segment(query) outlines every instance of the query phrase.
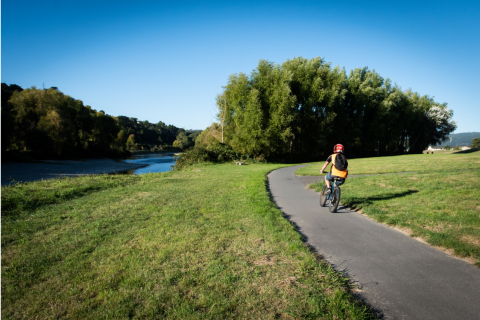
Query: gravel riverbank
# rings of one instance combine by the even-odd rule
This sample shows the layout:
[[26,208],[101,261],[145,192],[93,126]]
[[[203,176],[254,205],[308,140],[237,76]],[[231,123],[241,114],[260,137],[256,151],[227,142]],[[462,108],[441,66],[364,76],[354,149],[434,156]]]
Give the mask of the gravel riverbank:
[[65,177],[72,177],[91,174],[108,174],[141,168],[147,166],[144,164],[128,163],[116,161],[111,159],[103,158],[105,159],[87,159],[83,161],[65,160],[44,160],[30,163],[8,162],[1,163],[1,185],[5,186],[17,181],[25,182],[46,179]]

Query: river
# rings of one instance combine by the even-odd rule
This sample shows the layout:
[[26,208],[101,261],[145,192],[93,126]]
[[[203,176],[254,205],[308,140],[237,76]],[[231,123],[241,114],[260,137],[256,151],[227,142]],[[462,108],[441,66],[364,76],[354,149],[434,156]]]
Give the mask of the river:
[[169,171],[173,168],[170,167],[176,164],[174,158],[175,153],[171,152],[161,152],[157,153],[139,153],[133,154],[127,158],[121,160],[122,162],[131,163],[141,164],[148,165],[142,168],[127,171],[124,173],[131,174],[135,174],[135,175],[148,173],[163,172]]

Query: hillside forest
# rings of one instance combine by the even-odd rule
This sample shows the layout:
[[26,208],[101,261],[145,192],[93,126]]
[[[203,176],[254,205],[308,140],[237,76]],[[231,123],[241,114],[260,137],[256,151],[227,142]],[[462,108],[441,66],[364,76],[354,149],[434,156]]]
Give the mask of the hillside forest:
[[321,58],[306,59],[299,57],[277,64],[262,59],[250,74],[240,73],[231,75],[223,88],[223,92],[217,96],[218,117],[219,123],[203,132],[197,146],[205,146],[221,140],[234,151],[260,158],[281,158],[296,161],[312,161],[321,159],[331,152],[334,144],[343,143],[349,157],[366,157],[370,156],[402,154],[406,152],[419,153],[430,145],[441,144],[456,127],[456,122],[452,119],[453,111],[447,108],[447,104],[438,102],[427,95],[422,95],[410,89],[404,91],[389,79],[385,79],[376,72],[365,67],[352,70],[347,74],[344,68],[333,67]]
[[443,147],[448,146],[452,147],[471,146],[472,148],[473,140],[478,139],[480,139],[480,132],[464,132],[466,133],[462,133],[450,134],[444,142],[440,144],[436,145],[436,147]]
[[45,89],[29,88],[25,90],[17,85],[8,85],[2,82],[1,119],[1,125],[2,152],[21,152],[35,158],[65,158],[88,157],[119,157],[134,150],[163,150],[174,147],[181,150],[190,147],[194,142],[199,133],[195,130],[187,130],[171,125],[167,125],[161,121],[153,123],[123,116],[114,117],[106,114],[103,110],[98,111],[78,100],[64,94],[56,87]]

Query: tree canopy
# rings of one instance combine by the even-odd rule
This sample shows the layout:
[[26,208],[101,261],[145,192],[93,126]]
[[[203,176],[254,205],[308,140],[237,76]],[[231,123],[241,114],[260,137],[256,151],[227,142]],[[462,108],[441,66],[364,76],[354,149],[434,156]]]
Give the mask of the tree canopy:
[[406,152],[419,153],[429,145],[433,145],[445,140],[456,127],[456,122],[452,121],[453,111],[447,108],[447,103],[439,103],[427,95],[421,95],[409,89],[404,91],[397,85],[393,85],[389,79],[385,79],[373,70],[362,68],[351,70],[348,76],[344,68],[334,67],[320,58],[308,59],[299,57],[285,62],[280,65],[261,59],[257,67],[249,76],[243,73],[230,75],[222,93],[217,96],[218,115],[224,122],[223,131],[225,142],[237,151],[259,157],[280,157],[300,161],[315,160],[330,152],[334,144],[343,143],[350,156],[361,157],[376,155],[378,150],[382,155],[399,154]]

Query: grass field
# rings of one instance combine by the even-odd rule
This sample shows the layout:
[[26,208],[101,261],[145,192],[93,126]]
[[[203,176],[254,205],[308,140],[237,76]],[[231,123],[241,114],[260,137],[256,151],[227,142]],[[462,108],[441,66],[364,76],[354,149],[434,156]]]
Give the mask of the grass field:
[[70,179],[40,181],[2,188],[2,249],[1,280],[2,318],[10,319],[157,318],[180,319],[286,319],[293,318],[365,319],[374,317],[365,306],[353,298],[346,280],[336,273],[307,248],[300,236],[271,201],[266,188],[266,173],[282,166],[269,164],[240,166],[227,164],[197,166],[188,171],[132,176],[120,175],[88,176]]
[[[355,177],[348,180],[342,187],[341,203],[351,208],[360,209],[365,214],[380,222],[406,229],[413,237],[420,237],[432,245],[442,248],[459,257],[465,258],[480,267],[480,151],[468,153],[456,153],[440,155],[411,155],[394,157],[355,159],[349,161],[349,175],[394,172],[415,171],[419,173]],[[311,186],[320,192],[323,182],[322,182]],[[304,173],[314,170],[305,168],[299,169]]]
[[[432,154],[404,155],[399,156],[383,157],[352,159],[348,160],[349,175],[386,173],[405,172],[415,171],[420,173],[425,172],[465,169],[476,169],[480,168],[480,151],[475,151],[471,152],[439,153]],[[296,175],[300,175],[317,176],[321,175],[320,170],[326,161],[322,161],[302,168],[296,171]],[[330,165],[326,170],[329,171]]]

